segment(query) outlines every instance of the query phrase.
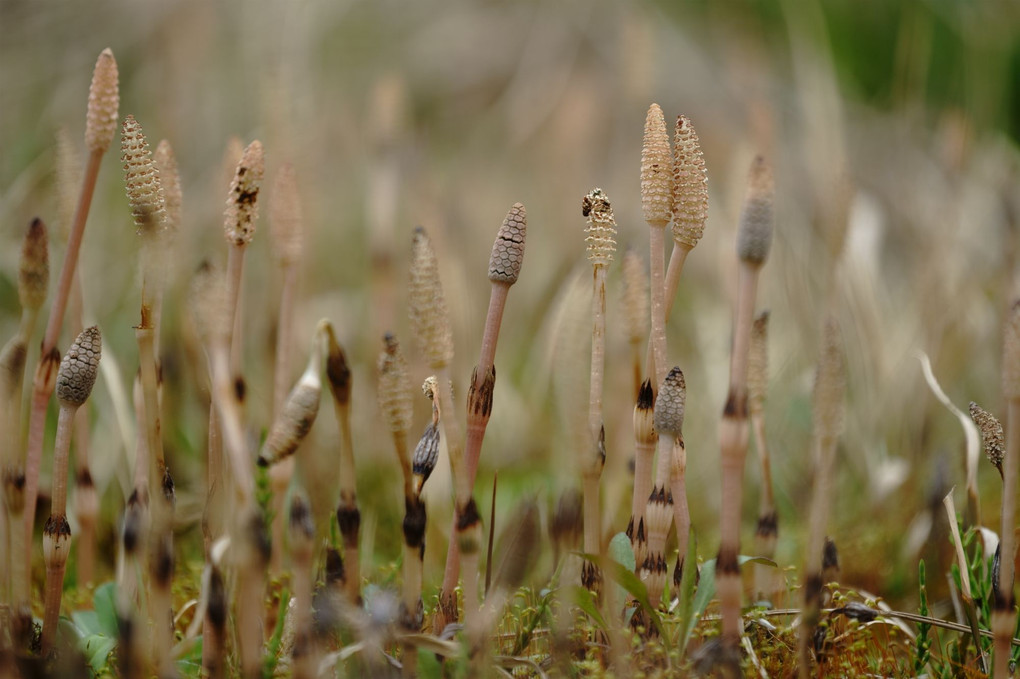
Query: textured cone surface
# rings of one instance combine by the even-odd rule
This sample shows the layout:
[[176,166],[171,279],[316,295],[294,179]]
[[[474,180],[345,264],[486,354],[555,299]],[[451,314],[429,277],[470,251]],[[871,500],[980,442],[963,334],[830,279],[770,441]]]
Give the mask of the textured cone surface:
[[105,151],[110,145],[117,127],[119,106],[118,69],[112,51],[108,47],[100,53],[95,66],[89,93],[86,124],[86,145],[90,151]]
[[707,174],[703,155],[697,133],[686,116],[680,115],[677,120],[674,139],[674,155],[672,197],[673,234],[675,241],[691,248],[695,247],[703,234],[708,212],[708,197]]
[[179,229],[181,218],[182,192],[178,165],[175,154],[169,141],[164,139],[160,141],[154,154],[153,159],[158,172],[163,190],[167,220],[167,226],[173,231]]
[[671,220],[673,169],[673,158],[670,150],[669,139],[662,111],[658,104],[653,103],[648,110],[646,118],[642,151],[640,180],[643,217],[646,221],[665,224]]
[[394,433],[407,432],[411,426],[413,414],[412,392],[408,375],[408,367],[395,337],[388,334],[385,338],[385,349],[380,355],[378,363],[378,404],[390,431]]
[[823,330],[822,349],[816,374],[813,399],[814,415],[814,429],[816,437],[820,439],[839,436],[843,426],[843,401],[845,389],[845,372],[842,342],[838,325],[832,317],[826,319]]
[[430,241],[424,229],[419,226],[414,233],[412,261],[409,288],[409,313],[413,331],[418,341],[420,349],[433,369],[439,369],[449,364],[453,357],[453,346],[452,333],[446,304],[439,276],[438,262]]
[[302,378],[289,395],[282,412],[273,426],[267,438],[260,456],[263,462],[274,463],[294,453],[313,425],[317,415],[321,398],[321,384],[318,379],[310,380]]
[[684,375],[680,368],[675,366],[670,371],[660,387],[654,408],[654,422],[657,433],[677,436],[681,434],[685,410],[686,389]]
[[989,461],[997,468],[1001,469],[1004,456],[1005,445],[1004,432],[1002,425],[992,414],[986,411],[974,402],[970,402],[969,407],[970,415],[980,431],[985,453]]
[[764,310],[755,318],[752,328],[750,345],[748,355],[748,366],[747,379],[750,410],[757,413],[763,411],[768,379],[768,369],[767,340],[769,312]]
[[286,266],[300,260],[303,246],[303,217],[296,176],[293,166],[286,162],[278,171],[275,177],[270,204],[270,233],[272,238],[276,256],[282,265]]
[[426,428],[414,451],[413,460],[413,473],[422,479],[422,484],[428,479],[435,467],[438,459],[440,435],[436,423],[430,423]]
[[633,250],[628,249],[623,258],[623,284],[624,312],[627,324],[628,338],[630,342],[636,344],[642,342],[646,336],[648,320],[650,316],[648,280],[641,257]]
[[1006,398],[1020,398],[1020,300],[1016,300],[1009,310],[1005,326],[1004,336],[1002,369],[1003,377],[1003,393]]
[[255,140],[245,149],[237,166],[230,187],[227,200],[227,207],[224,214],[224,230],[228,242],[240,246],[250,243],[254,235],[256,222],[258,215],[258,198],[264,174],[264,163],[263,148],[260,141]]
[[26,309],[37,310],[41,308],[46,298],[49,279],[48,238],[46,226],[41,219],[36,218],[31,223],[23,241],[19,267],[18,288],[21,305]]
[[57,399],[63,404],[76,407],[82,405],[88,398],[96,381],[101,353],[101,334],[97,326],[93,326],[84,330],[75,340],[61,362],[56,382]]
[[489,280],[495,282],[505,282],[511,284],[517,282],[523,261],[527,227],[527,215],[524,205],[516,202],[509,211],[497,234],[492,250],[489,263],[488,276]]
[[142,129],[133,116],[128,115],[123,123],[121,141],[121,159],[124,171],[126,192],[135,224],[140,234],[153,233],[164,228],[166,224],[165,200],[159,173],[155,165]]
[[582,213],[588,220],[585,232],[588,258],[596,266],[608,266],[612,261],[616,246],[616,223],[612,207],[607,195],[599,188],[594,188],[582,199]]
[[754,160],[750,173],[749,182],[739,226],[737,244],[738,257],[742,260],[761,265],[769,255],[774,225],[774,184],[771,169],[764,159],[760,156]]

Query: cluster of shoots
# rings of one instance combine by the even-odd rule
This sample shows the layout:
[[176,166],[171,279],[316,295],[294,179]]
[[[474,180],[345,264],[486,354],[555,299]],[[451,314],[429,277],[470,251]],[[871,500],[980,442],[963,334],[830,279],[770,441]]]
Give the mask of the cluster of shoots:
[[[417,676],[419,650],[462,656],[473,675],[483,673],[490,662],[528,663],[491,655],[499,616],[537,557],[540,512],[534,499],[526,500],[511,521],[501,559],[493,557],[491,534],[484,590],[480,578],[484,528],[474,489],[486,432],[496,406],[496,348],[510,289],[521,276],[527,233],[527,209],[515,202],[497,230],[486,270],[490,293],[477,362],[465,383],[454,372],[454,332],[442,281],[445,269],[424,227],[413,229],[407,297],[411,332],[430,374],[422,387],[432,417],[414,439],[415,398],[408,358],[395,334],[385,333],[375,375],[378,416],[396,454],[403,492],[402,551],[399,596],[365,595],[354,417],[360,391],[336,326],[325,318],[314,327],[304,369],[295,379],[296,314],[306,232],[297,174],[291,163],[280,164],[270,193],[270,232],[280,286],[270,421],[252,422],[243,372],[245,262],[257,229],[266,160],[260,141],[228,151],[233,176],[225,182],[224,246],[196,269],[189,305],[205,362],[209,408],[203,499],[203,577],[186,634],[178,635],[174,600],[176,489],[164,447],[160,337],[173,242],[182,220],[182,181],[173,147],[163,139],[152,152],[138,119],[120,116],[117,69],[112,53],[104,49],[96,65],[87,109],[85,141],[89,153],[76,202],[67,196],[77,174],[70,142],[62,135],[59,173],[67,243],[32,383],[27,436],[22,435],[22,399],[28,351],[49,289],[48,228],[36,218],[25,233],[17,282],[23,315],[17,333],[0,351],[0,466],[3,502],[0,517],[0,676],[13,675],[10,657],[47,662],[60,652],[59,618],[67,608],[63,588],[69,554],[76,551],[80,584],[94,583],[99,498],[90,476],[87,403],[97,379],[102,348],[98,326],[82,328],[83,303],[76,263],[101,162],[119,126],[126,210],[139,238],[140,314],[134,330],[139,356],[133,393],[137,435],[132,484],[120,518],[116,565],[119,673],[124,677],[177,676],[177,662],[200,637],[203,675],[257,677],[266,672],[268,631],[278,618],[282,635],[276,662],[297,677],[318,677],[335,662],[362,652],[365,674],[385,672],[385,657],[407,677]],[[587,427],[576,444],[580,491],[563,494],[550,524],[562,604],[570,590],[585,593],[586,611],[608,628],[603,661],[624,676],[629,665],[624,611],[636,607],[629,626],[645,638],[661,633],[657,609],[699,575],[688,501],[685,420],[688,386],[679,360],[669,354],[667,328],[685,261],[703,236],[708,213],[707,172],[698,136],[686,115],[677,117],[672,143],[659,105],[651,105],[645,123],[640,168],[641,213],[649,228],[649,266],[634,249],[622,256],[624,312],[633,381],[634,482],[628,536],[635,561],[628,602],[607,581],[607,543],[601,491],[607,456],[605,390],[608,273],[616,254],[617,220],[607,192],[597,187],[582,197],[586,254],[592,268],[592,340]],[[779,533],[765,418],[768,383],[768,313],[757,310],[758,281],[771,248],[776,192],[770,164],[759,156],[752,164],[736,235],[736,294],[727,392],[719,428],[722,498],[715,577],[721,633],[704,651],[702,665],[722,675],[739,675],[745,637],[739,543],[745,460],[752,431],[761,464],[762,486],[754,552],[773,558]],[[845,357],[836,315],[831,308],[823,326],[813,401],[813,493],[804,567],[798,671],[808,677],[815,672],[814,644],[826,599],[824,585],[839,572],[834,543],[826,535],[837,447],[844,421]],[[1015,623],[1013,556],[1020,427],[1020,306],[1012,307],[1006,326],[1002,385],[1008,408],[1005,431],[993,415],[971,403],[990,460],[1004,480],[1000,546],[993,605],[995,676],[1006,677]],[[424,598],[427,513],[423,490],[439,459],[443,442],[452,471],[452,517],[438,602]],[[57,412],[49,512],[41,533],[46,588],[34,602],[30,569],[48,405],[55,390]],[[335,406],[337,489],[312,476],[297,474],[324,397]],[[560,605],[548,633],[553,654],[570,658],[569,607]],[[775,602],[783,588],[773,571],[756,569],[750,596]],[[269,572],[288,582],[290,596],[265,616]],[[315,517],[309,497],[334,497],[332,517]],[[74,340],[63,356],[57,347],[68,307]],[[562,567],[583,534],[583,564],[573,572]],[[466,408],[457,406],[455,386],[465,386]],[[665,229],[672,224],[673,242],[667,265]],[[68,495],[73,481],[77,500],[69,521]],[[33,627],[32,608],[43,613],[39,632]],[[68,474],[73,438],[77,473]],[[463,643],[451,649],[450,637],[460,631]],[[255,430],[267,432],[257,451]]]

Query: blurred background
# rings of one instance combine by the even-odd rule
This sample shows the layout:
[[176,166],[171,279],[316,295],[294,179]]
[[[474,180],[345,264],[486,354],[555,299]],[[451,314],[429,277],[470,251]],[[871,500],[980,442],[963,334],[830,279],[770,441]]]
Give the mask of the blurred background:
[[[82,156],[85,107],[92,66],[103,47],[112,47],[120,68],[121,115],[134,114],[154,146],[163,137],[175,148],[183,184],[183,222],[174,247],[163,338],[166,454],[178,488],[183,569],[199,561],[207,399],[203,360],[189,325],[187,297],[191,275],[202,259],[226,262],[221,213],[240,148],[257,137],[266,146],[268,190],[280,164],[293,162],[299,182],[307,233],[297,312],[294,378],[304,364],[315,322],[324,315],[336,323],[353,368],[356,456],[367,576],[383,582],[400,552],[401,487],[395,457],[375,404],[375,364],[384,331],[394,330],[413,362],[414,391],[428,372],[408,332],[405,287],[413,226],[424,225],[435,242],[456,333],[455,386],[462,401],[479,347],[490,285],[484,278],[493,236],[514,201],[527,205],[530,234],[522,276],[510,294],[497,354],[498,382],[475,495],[488,518],[493,474],[499,472],[495,529],[520,498],[534,493],[548,509],[563,489],[579,485],[577,453],[584,441],[590,348],[590,265],[586,262],[580,200],[593,186],[602,186],[615,205],[621,250],[633,246],[647,262],[647,228],[641,218],[638,173],[644,114],[652,101],[661,104],[670,128],[678,113],[689,115],[700,136],[709,175],[710,211],[704,238],[688,260],[668,331],[670,360],[686,372],[690,505],[702,557],[715,555],[720,502],[717,427],[726,388],[736,273],[734,235],[751,159],[763,153],[775,168],[777,225],[772,253],[762,275],[758,306],[771,309],[770,388],[766,411],[780,519],[779,565],[802,566],[803,519],[810,497],[810,394],[822,316],[831,311],[840,320],[848,355],[847,414],[829,532],[840,549],[843,581],[909,606],[916,594],[917,558],[949,564],[941,499],[954,485],[963,507],[964,439],[959,424],[931,395],[921,375],[917,352],[926,351],[948,396],[964,410],[971,399],[1004,416],[999,377],[1002,314],[1015,293],[1020,195],[1020,5],[1004,2],[760,0],[725,2],[401,2],[115,1],[39,3],[3,0],[0,11],[0,337],[13,335],[18,323],[17,246],[33,215],[50,224],[53,277],[64,253],[54,157],[58,130],[65,129]],[[102,492],[108,555],[134,457],[134,418],[128,405],[138,358],[132,326],[138,321],[137,240],[128,210],[115,140],[102,169],[81,255],[86,323],[99,322],[104,334],[103,376],[93,398],[93,476]],[[602,490],[606,536],[625,529],[629,513],[632,394],[618,259],[609,271],[606,419],[608,461]],[[280,274],[271,250],[264,203],[258,232],[248,254],[244,295],[245,365],[252,439],[268,428]],[[298,459],[298,480],[312,496],[322,527],[336,502],[337,426],[325,407]],[[450,516],[448,464],[442,460],[430,488],[426,581],[438,585]],[[746,469],[744,550],[751,546],[761,473],[752,449]],[[982,458],[979,476],[984,523],[996,530],[1001,483]],[[430,414],[424,397],[416,401],[415,438]],[[929,591],[946,585],[929,574]]]

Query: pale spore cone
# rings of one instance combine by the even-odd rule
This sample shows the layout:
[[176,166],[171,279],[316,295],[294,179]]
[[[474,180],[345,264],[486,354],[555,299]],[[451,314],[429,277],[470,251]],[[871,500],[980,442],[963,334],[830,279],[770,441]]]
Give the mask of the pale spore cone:
[[431,422],[426,428],[414,451],[412,465],[416,491],[419,495],[422,488],[435,468],[438,459],[440,436],[437,422]]
[[90,152],[103,152],[109,148],[117,128],[119,104],[119,75],[116,61],[111,50],[107,48],[100,53],[95,66],[89,92],[85,134],[86,144]]
[[489,281],[506,283],[512,285],[517,281],[523,263],[527,229],[527,214],[524,205],[520,203],[515,203],[508,212],[497,234],[490,257],[488,271]]
[[224,216],[224,230],[227,241],[236,246],[244,246],[250,243],[255,233],[255,226],[258,216],[258,201],[265,170],[263,147],[259,140],[255,140],[245,149],[237,166],[229,189]]
[[643,218],[648,222],[664,225],[671,220],[672,206],[673,159],[670,148],[669,138],[662,110],[658,104],[653,103],[648,110],[645,124],[641,160],[640,180]]
[[61,362],[56,381],[56,394],[60,403],[73,407],[79,407],[88,399],[96,381],[101,353],[101,334],[97,326],[91,326],[80,333],[68,350]]
[[1001,477],[1003,473],[1002,465],[1005,451],[1005,439],[1003,427],[997,418],[973,401],[969,405],[970,415],[980,431],[984,450],[989,461],[999,472]]
[[126,193],[134,222],[140,235],[155,234],[166,228],[166,211],[163,187],[145,136],[141,127],[132,115],[128,115],[124,120],[121,137],[121,159],[124,171]]
[[675,241],[693,249],[702,237],[708,214],[708,179],[704,158],[697,133],[687,116],[679,115],[676,124],[674,138],[674,155],[671,210],[673,221],[672,229]]
[[682,370],[676,366],[671,369],[660,388],[654,407],[654,423],[656,431],[661,435],[669,434],[677,438],[681,435],[685,411],[686,389],[685,380]]
[[612,262],[616,246],[616,236],[617,232],[615,219],[612,207],[608,197],[602,189],[596,187],[582,198],[582,216],[587,217],[586,239],[588,259],[596,266],[607,266]]
[[738,230],[737,243],[737,252],[740,260],[761,266],[767,258],[770,250],[774,226],[774,182],[771,168],[761,155],[753,161]]
[[451,326],[439,274],[439,265],[429,237],[422,226],[414,230],[412,260],[408,292],[409,302],[409,314],[413,332],[430,367],[437,369],[447,366],[453,359],[453,342]]

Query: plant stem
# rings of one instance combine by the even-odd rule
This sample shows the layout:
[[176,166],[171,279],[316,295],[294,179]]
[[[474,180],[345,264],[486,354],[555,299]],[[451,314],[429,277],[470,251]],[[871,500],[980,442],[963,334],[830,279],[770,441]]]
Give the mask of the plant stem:
[[[280,413],[287,398],[292,368],[291,356],[292,350],[294,307],[298,273],[296,263],[292,262],[284,265],[282,269],[283,276],[277,333],[272,420],[275,422]],[[272,491],[272,523],[271,528],[273,548],[270,567],[272,572],[279,573],[282,569],[285,522],[283,518],[283,511],[285,496],[293,475],[295,464],[293,457],[271,466],[268,472]]]
[[664,261],[664,234],[666,222],[649,222],[650,232],[650,283],[651,305],[651,331],[650,338],[652,349],[652,361],[647,372],[652,379],[653,389],[656,392],[668,373],[667,362],[667,343],[665,329],[665,287],[663,271]]
[[[25,526],[26,544],[31,544],[33,531],[44,435],[46,409],[55,385],[56,371],[61,358],[56,346],[68,300],[71,283],[74,277],[85,226],[105,148],[90,151],[78,204],[70,230],[66,250],[43,341],[38,365],[34,378],[24,476],[25,480]],[[26,572],[30,569],[31,551],[27,549],[23,556],[26,566]]]
[[51,512],[44,535],[44,550],[46,565],[45,610],[44,615],[41,648],[44,657],[51,651],[55,639],[62,595],[64,573],[71,544],[71,537],[66,515],[66,503],[69,449],[74,417],[77,408],[62,405],[59,412],[56,439],[54,449],[53,482]]
[[1003,463],[1003,475],[1004,479],[1000,533],[1000,564],[997,588],[999,595],[995,598],[992,619],[994,637],[993,676],[997,679],[1007,677],[1009,672],[1010,644],[1015,627],[1014,568],[1016,512],[1016,489],[1017,477],[1020,472],[1020,397],[1010,394],[1007,403],[1006,445]]
[[[663,301],[663,329],[669,320],[678,289],[679,283],[686,259],[693,248],[686,244],[675,242],[671,254],[667,270],[665,274]],[[655,337],[650,335],[646,355],[646,362],[650,375],[653,371],[657,373],[653,347]]]

